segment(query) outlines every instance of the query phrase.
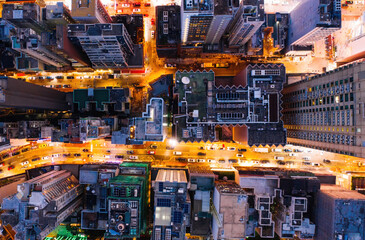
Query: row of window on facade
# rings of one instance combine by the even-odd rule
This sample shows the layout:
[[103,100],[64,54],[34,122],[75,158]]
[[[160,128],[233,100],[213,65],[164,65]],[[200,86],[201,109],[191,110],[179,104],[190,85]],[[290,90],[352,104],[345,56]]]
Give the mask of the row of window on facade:
[[354,126],[353,109],[349,110],[337,111],[315,112],[310,113],[296,114],[285,114],[283,118],[285,124],[300,125],[308,125],[331,126]]
[[288,133],[288,137],[291,138],[296,138],[306,140],[323,142],[328,143],[357,146],[356,145],[356,138],[355,136],[339,134],[321,133],[316,132],[296,131],[289,130]]

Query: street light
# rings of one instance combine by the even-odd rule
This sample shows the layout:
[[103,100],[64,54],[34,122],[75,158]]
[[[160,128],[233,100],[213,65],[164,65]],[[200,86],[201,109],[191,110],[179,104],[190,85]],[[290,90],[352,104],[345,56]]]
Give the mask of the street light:
[[176,139],[168,139],[168,145],[173,148],[175,148],[176,147],[178,143]]

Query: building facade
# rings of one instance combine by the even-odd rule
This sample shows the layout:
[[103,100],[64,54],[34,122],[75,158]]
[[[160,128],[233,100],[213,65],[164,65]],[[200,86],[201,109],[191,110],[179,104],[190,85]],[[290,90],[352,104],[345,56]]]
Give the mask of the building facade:
[[111,18],[100,0],[81,0],[77,1],[72,1],[71,14],[74,19],[80,22],[87,23],[110,23],[112,22]]
[[283,120],[288,131],[288,143],[290,143],[333,152],[361,157],[365,156],[364,128],[365,122],[364,118],[365,110],[365,97],[362,85],[365,84],[365,63],[354,63],[336,69],[287,86],[283,89]]

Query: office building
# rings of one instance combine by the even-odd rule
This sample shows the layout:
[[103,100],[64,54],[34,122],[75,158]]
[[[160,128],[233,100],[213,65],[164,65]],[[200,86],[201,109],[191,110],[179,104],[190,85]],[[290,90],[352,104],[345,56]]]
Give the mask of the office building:
[[229,37],[228,39],[230,48],[236,48],[238,52],[244,52],[245,49],[244,46],[254,35],[257,32],[264,22],[265,18],[264,13],[264,0],[245,0],[240,2],[240,6],[234,18],[229,31]]
[[287,55],[295,55],[300,53],[303,49],[297,47],[304,47],[313,45],[317,41],[323,39],[341,28],[341,2],[334,0],[304,0],[299,3],[290,13],[289,40],[290,49]]
[[0,77],[0,106],[3,107],[21,108],[32,109],[59,110],[68,110],[68,107],[66,99],[66,93],[29,83],[16,79],[4,77]]
[[160,58],[176,58],[178,54],[178,47],[181,43],[181,25],[180,20],[181,22],[180,6],[176,5],[171,6],[157,6],[156,9],[156,45],[157,53]]
[[210,25],[205,41],[205,44],[210,45],[218,45],[224,33],[226,32],[227,28],[231,22],[236,12],[239,8],[239,1],[237,0],[232,1],[218,0],[214,0],[213,11],[213,18]]
[[19,4],[3,4],[2,9],[2,18],[9,22],[17,28],[25,29],[29,28],[39,34],[43,31],[47,31],[47,27],[42,20],[42,8],[38,4],[34,3],[23,3]]
[[214,0],[192,1],[194,0],[182,0],[181,25],[181,40],[184,45],[196,45],[204,43],[208,33],[213,17],[214,9],[213,11]]
[[191,206],[191,223],[190,234],[194,236],[209,237],[211,234],[212,214],[210,208],[210,200],[213,195],[214,184],[215,176],[208,166],[188,165],[189,171],[189,177],[190,187],[189,191],[191,192],[193,196]]
[[77,21],[81,23],[91,23],[89,24],[96,23],[94,24],[101,23],[110,23],[112,22],[111,18],[100,0],[79,0],[77,1],[72,1],[71,14],[73,18]]
[[270,36],[273,41],[273,46],[272,46],[275,53],[279,53],[284,50],[285,50],[288,43],[288,38],[289,18],[289,14],[277,13],[273,14],[265,14],[265,28],[264,32],[266,32],[271,35]]
[[98,69],[104,69],[128,67],[128,56],[134,56],[134,46],[130,36],[123,24],[72,24],[68,26],[68,36],[73,43],[81,47],[85,52],[89,58],[92,64],[92,67]]
[[361,62],[347,65],[319,75],[286,86],[283,91],[283,120],[288,131],[288,143],[344,154],[361,157],[365,157],[364,140],[364,104],[365,100],[362,94],[362,85],[365,79],[365,63]]
[[168,239],[177,240],[181,240],[185,239],[186,228],[190,223],[190,198],[188,192],[188,184],[185,172],[181,170],[168,170],[160,169],[155,180],[153,181],[152,186],[154,190],[154,216],[152,238],[154,240]]
[[365,239],[365,218],[364,214],[365,200],[365,196],[355,191],[347,190],[341,187],[334,185],[321,185],[321,188],[318,194],[316,204],[316,223],[317,227],[315,239],[318,240],[326,239],[330,240],[345,239]]
[[246,237],[246,223],[248,220],[248,193],[237,184],[233,181],[224,181],[215,181],[215,187],[214,189],[212,210],[213,212],[212,235],[214,240],[221,239],[242,239]]
[[146,141],[156,141],[163,142],[166,136],[164,125],[164,118],[165,104],[163,98],[151,98],[149,103],[146,106],[146,112],[142,112],[142,117],[131,118],[129,123],[130,133],[129,141],[133,144],[142,144]]
[[285,68],[283,65],[271,64],[266,65],[261,64],[259,65],[249,65],[246,69],[244,74],[235,77],[234,86],[216,86],[214,73],[213,71],[193,72],[176,72],[174,93],[179,103],[177,109],[174,110],[174,131],[179,141],[210,141],[212,142],[216,140],[216,136],[215,127],[225,125],[241,126],[243,130],[235,136],[238,142],[245,142],[250,145],[284,145],[286,142],[286,132],[280,119],[281,115],[281,92],[280,94],[285,78]]
[[81,195],[83,190],[77,179],[69,172],[65,170],[48,172],[18,185],[18,193],[4,199],[2,203],[2,208],[4,211],[1,216],[2,223],[11,225],[16,233],[15,239],[34,239],[39,240],[43,239],[79,207],[82,201]]

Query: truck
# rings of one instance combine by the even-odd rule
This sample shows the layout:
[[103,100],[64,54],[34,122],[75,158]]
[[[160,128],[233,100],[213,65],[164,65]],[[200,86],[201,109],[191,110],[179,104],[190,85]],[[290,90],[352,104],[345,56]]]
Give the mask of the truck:
[[257,152],[268,153],[269,151],[269,149],[267,148],[255,148],[254,151]]

